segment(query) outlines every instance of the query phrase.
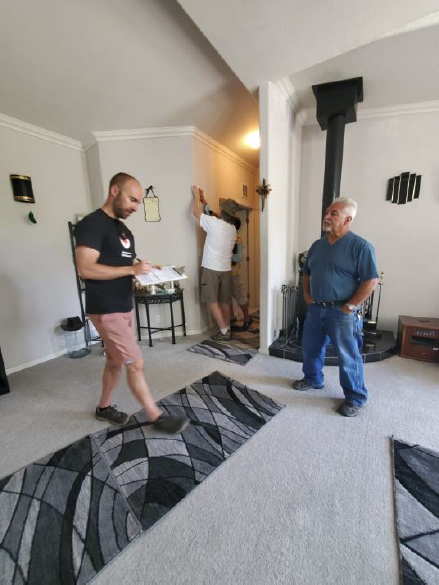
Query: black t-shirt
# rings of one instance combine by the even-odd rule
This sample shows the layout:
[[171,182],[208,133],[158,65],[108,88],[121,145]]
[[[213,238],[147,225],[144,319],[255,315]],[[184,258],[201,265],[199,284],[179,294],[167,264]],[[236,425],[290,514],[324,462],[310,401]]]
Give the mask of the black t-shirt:
[[[124,223],[107,215],[101,208],[84,217],[76,226],[75,231],[76,246],[85,246],[101,252],[97,263],[109,266],[131,266],[136,255],[133,235]],[[133,306],[132,297],[132,276],[126,276],[115,279],[107,280],[85,280],[86,304],[86,314],[102,314],[131,311]]]

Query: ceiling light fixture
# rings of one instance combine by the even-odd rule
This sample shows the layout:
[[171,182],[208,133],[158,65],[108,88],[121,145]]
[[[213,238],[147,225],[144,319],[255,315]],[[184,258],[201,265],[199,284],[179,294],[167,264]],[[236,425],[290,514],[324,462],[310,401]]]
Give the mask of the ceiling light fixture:
[[261,144],[260,138],[259,131],[255,131],[247,134],[244,140],[244,143],[248,146],[253,149],[259,149],[260,147],[260,142]]

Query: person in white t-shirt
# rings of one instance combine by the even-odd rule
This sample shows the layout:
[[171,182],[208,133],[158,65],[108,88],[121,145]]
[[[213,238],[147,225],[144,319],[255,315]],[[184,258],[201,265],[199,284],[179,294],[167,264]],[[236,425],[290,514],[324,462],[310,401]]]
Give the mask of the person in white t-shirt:
[[202,261],[201,290],[200,301],[208,303],[209,309],[219,328],[219,332],[211,337],[216,341],[226,341],[231,338],[230,323],[231,283],[231,259],[237,235],[234,223],[234,215],[238,207],[236,202],[230,198],[220,202],[220,211],[218,216],[203,213],[203,208],[208,205],[201,190],[192,186],[192,192],[194,196],[194,205],[193,212],[201,227],[207,233],[204,247]]

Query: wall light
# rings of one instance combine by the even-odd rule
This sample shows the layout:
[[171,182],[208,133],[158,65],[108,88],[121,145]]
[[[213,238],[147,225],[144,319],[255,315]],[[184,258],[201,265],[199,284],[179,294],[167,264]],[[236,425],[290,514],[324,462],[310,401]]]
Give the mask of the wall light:
[[14,200],[26,203],[35,203],[35,198],[33,192],[31,180],[30,176],[15,174],[11,174],[10,178],[12,185]]
[[259,131],[255,131],[249,133],[245,136],[244,143],[248,146],[253,149],[259,149],[260,147],[260,138]]

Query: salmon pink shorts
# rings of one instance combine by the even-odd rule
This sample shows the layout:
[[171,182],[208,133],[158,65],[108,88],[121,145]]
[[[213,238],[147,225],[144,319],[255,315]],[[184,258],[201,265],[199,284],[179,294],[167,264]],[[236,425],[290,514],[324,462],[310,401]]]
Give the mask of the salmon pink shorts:
[[105,345],[105,350],[108,362],[117,366],[128,365],[143,358],[141,351],[135,339],[133,311],[123,313],[113,313],[88,315],[91,321],[98,332]]

